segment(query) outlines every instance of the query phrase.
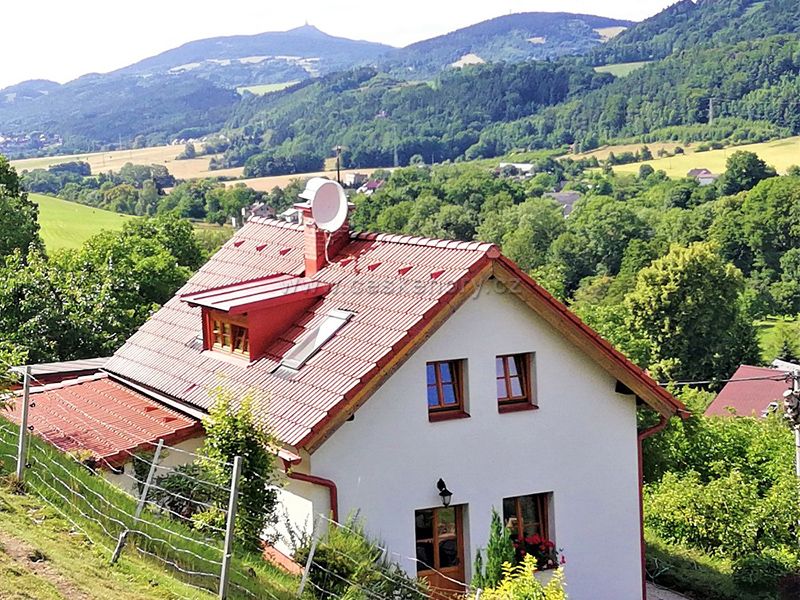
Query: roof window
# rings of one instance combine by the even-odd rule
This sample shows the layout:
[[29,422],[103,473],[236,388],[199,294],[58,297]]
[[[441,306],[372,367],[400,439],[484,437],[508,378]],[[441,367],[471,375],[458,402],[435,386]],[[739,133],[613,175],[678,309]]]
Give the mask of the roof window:
[[354,313],[346,310],[332,309],[324,318],[318,326],[304,333],[297,341],[294,347],[285,355],[278,368],[285,367],[297,371],[332,337],[351,319]]

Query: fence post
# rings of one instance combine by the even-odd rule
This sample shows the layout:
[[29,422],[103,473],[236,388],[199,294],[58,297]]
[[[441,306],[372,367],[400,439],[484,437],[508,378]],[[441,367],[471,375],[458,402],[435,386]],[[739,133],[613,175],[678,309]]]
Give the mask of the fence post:
[[[164,443],[163,439],[159,439],[158,443],[151,462],[150,469],[141,493],[134,516],[134,520],[138,521],[144,508],[149,490],[152,484]],[[117,545],[112,555],[110,563],[115,564],[118,560],[124,547],[126,540],[131,530],[127,529],[120,533]]]
[[242,466],[242,456],[235,456],[234,461],[228,509],[226,530],[221,570],[219,590],[219,600],[225,600],[227,597],[227,590],[229,581],[230,565],[232,557],[232,548],[237,507],[237,501],[239,484]]
[[482,593],[482,589],[480,588],[479,587],[476,591],[474,600],[480,600]]
[[31,366],[25,366],[24,370],[23,395],[19,433],[17,459],[16,479],[21,483],[23,481],[26,462],[26,457],[28,429],[28,418],[30,399]]
[[318,530],[319,516],[317,516],[314,522],[314,526],[312,529],[312,542],[300,582],[297,593],[298,598],[302,597],[303,592],[310,572],[313,560],[320,536]]

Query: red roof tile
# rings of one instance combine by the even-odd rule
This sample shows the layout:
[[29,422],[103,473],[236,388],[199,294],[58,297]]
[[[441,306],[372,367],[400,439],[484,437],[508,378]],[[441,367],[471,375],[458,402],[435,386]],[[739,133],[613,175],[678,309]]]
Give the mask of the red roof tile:
[[[42,437],[63,451],[79,450],[92,452],[99,462],[116,466],[130,460],[130,454],[138,450],[149,448],[162,437],[167,444],[174,444],[203,432],[200,422],[168,408],[108,378],[107,374],[97,374],[55,384],[32,388],[30,397],[33,404],[29,411],[29,425],[33,427],[33,433]],[[20,402],[15,402],[12,410],[8,413],[11,419],[18,423],[20,418]]]
[[706,410],[705,415],[710,416],[729,416],[733,413],[739,416],[755,416],[760,417],[772,402],[783,403],[783,394],[788,388],[785,372],[771,368],[741,365]]
[[[355,233],[328,266],[306,280],[331,286],[329,291],[271,345],[260,359],[248,364],[220,360],[211,353],[202,353],[200,308],[187,305],[180,297],[278,275],[303,276],[304,227],[274,220],[257,218],[251,220],[221,250],[114,355],[105,368],[109,371],[201,409],[209,409],[214,399],[208,394],[222,382],[237,395],[254,394],[256,416],[282,443],[299,448],[310,444],[333,417],[341,412],[370,382],[380,377],[382,370],[392,359],[410,352],[417,336],[480,273],[486,274],[500,254],[493,244],[434,240],[389,234]],[[300,337],[334,308],[356,313],[294,376],[288,378],[271,373]],[[683,407],[623,357],[608,350],[608,359],[653,392],[660,410],[677,411]],[[574,316],[571,326],[594,345],[605,344]],[[551,297],[553,310],[570,312]],[[536,294],[547,294],[531,282]]]

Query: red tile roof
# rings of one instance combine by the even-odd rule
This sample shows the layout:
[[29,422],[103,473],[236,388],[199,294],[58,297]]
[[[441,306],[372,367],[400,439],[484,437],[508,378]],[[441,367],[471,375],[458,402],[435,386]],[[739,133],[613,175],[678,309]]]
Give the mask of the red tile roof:
[[[33,427],[33,432],[66,452],[74,450],[90,451],[102,466],[110,464],[116,466],[130,460],[130,454],[138,450],[152,449],[152,444],[162,437],[167,444],[174,444],[199,434],[203,431],[200,422],[172,410],[108,378],[107,374],[97,374],[55,384],[32,388],[30,397],[33,404],[29,411],[29,425]],[[15,401],[13,409],[7,415],[18,424],[20,417],[20,403]]]
[[183,295],[182,300],[192,305],[197,305],[234,314],[240,314],[254,310],[260,310],[288,302],[306,298],[310,299],[321,296],[330,290],[330,284],[320,281],[289,275],[278,274],[252,281],[240,283]]
[[772,402],[776,402],[782,406],[783,400],[783,394],[789,387],[786,381],[786,376],[785,372],[772,368],[741,365],[706,410],[705,415],[710,416],[731,416],[731,408],[737,416],[755,416],[760,417]]
[[[349,243],[311,280],[330,284],[331,290],[268,348],[265,356],[251,363],[225,361],[208,352],[202,353],[200,309],[181,301],[181,296],[280,274],[303,276],[304,227],[275,220],[256,218],[250,220],[194,277],[125,344],[107,364],[106,370],[196,407],[208,410],[214,401],[208,392],[222,383],[239,396],[254,393],[256,416],[282,443],[299,448],[318,443],[331,423],[356,407],[396,361],[411,353],[427,332],[479,277],[488,277],[500,255],[495,245],[382,234],[352,234]],[[293,377],[282,377],[272,373],[303,333],[318,325],[332,308],[356,313]],[[623,378],[643,382],[645,400],[653,399],[660,410],[673,414],[684,408],[667,393],[573,316],[570,324],[587,343],[609,349],[603,358],[624,371]],[[570,312],[527,277],[525,284],[565,313]]]

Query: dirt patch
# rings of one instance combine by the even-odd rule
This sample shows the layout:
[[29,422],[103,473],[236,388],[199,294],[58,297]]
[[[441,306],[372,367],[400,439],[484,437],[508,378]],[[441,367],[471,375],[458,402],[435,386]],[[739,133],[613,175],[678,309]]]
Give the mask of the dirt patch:
[[92,600],[89,596],[76,587],[74,583],[63,575],[52,565],[47,556],[38,549],[27,543],[0,531],[0,549],[18,564],[53,585],[63,597],[72,600]]

